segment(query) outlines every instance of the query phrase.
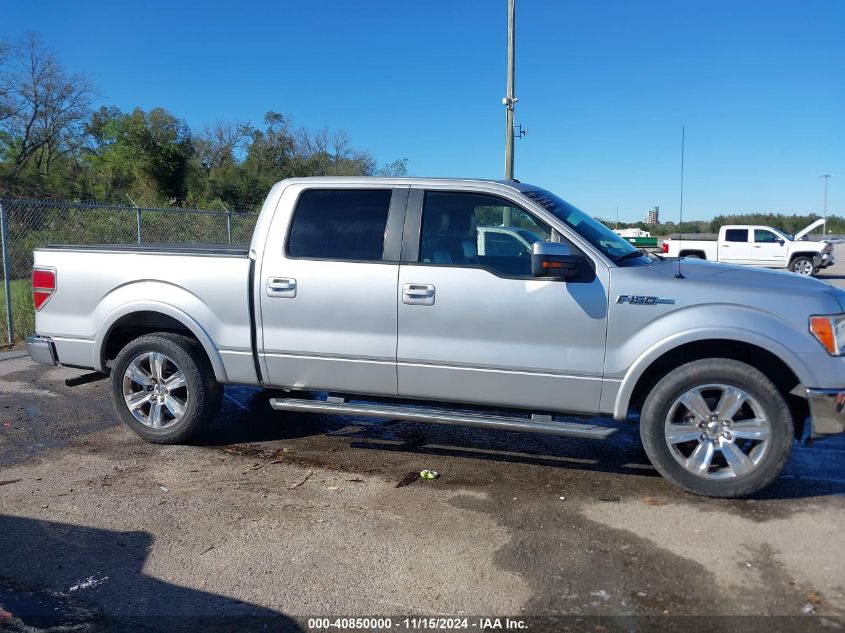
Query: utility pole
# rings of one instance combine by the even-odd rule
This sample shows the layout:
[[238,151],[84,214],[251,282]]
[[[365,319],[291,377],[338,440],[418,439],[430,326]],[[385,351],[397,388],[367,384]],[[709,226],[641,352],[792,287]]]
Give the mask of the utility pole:
[[617,205],[616,208],[616,230],[618,230],[619,226],[619,205]]
[[505,180],[511,180],[514,176],[513,166],[514,162],[514,106],[518,100],[514,95],[515,42],[515,0],[508,0],[508,50],[507,61],[508,65],[507,74],[507,95],[503,100],[506,110],[505,166]]
[[828,185],[829,178],[831,177],[831,174],[826,174],[819,176],[824,179],[824,210],[825,230],[827,229],[826,222],[827,211]]

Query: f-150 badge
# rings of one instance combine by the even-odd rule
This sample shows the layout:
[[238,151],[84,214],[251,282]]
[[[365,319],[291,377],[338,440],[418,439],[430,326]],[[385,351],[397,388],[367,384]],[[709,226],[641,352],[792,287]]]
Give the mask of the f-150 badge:
[[619,295],[616,302],[618,304],[652,305],[659,304],[675,304],[675,299],[666,299],[653,296],[631,295]]

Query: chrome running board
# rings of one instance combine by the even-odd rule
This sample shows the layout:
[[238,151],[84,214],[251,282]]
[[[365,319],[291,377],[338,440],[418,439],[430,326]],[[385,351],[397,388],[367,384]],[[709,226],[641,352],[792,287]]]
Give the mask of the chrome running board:
[[453,410],[411,406],[402,406],[378,404],[351,404],[340,398],[332,398],[328,401],[284,398],[272,398],[269,403],[274,410],[317,413],[333,415],[346,415],[398,420],[424,422],[490,428],[503,430],[542,433],[561,436],[595,439],[605,439],[618,430],[616,428],[587,424],[557,421],[550,416],[533,415],[531,419],[514,417],[462,412]]

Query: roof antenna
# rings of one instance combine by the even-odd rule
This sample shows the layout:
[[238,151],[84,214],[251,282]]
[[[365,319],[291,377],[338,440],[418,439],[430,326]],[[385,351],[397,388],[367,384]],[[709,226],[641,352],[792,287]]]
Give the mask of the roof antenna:
[[[684,159],[685,137],[685,126],[682,126],[681,153],[681,164],[680,187],[680,200],[679,223],[679,247],[682,240],[683,202],[684,170]],[[681,271],[681,262],[682,258],[679,252],[678,263],[678,269],[675,275],[675,279],[685,279]]]

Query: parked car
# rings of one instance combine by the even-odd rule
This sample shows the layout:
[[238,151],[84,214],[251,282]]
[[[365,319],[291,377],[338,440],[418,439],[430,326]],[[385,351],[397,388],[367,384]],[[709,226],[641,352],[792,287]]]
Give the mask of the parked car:
[[478,226],[477,252],[479,256],[519,256],[530,257],[534,243],[543,239],[528,229],[523,228],[500,226]]
[[769,226],[751,225],[727,225],[721,227],[717,239],[709,240],[696,236],[663,240],[663,252],[668,255],[703,259],[734,264],[761,266],[771,268],[783,268],[802,275],[812,275],[834,263],[833,248],[830,243],[802,239],[812,230],[823,224],[825,220],[817,220],[794,236]]
[[[618,428],[589,420],[599,415],[638,423],[643,446],[656,469],[675,485],[697,494],[734,498],[755,492],[778,477],[795,438],[828,436],[845,430],[845,293],[824,282],[775,272],[645,255],[602,224],[545,189],[513,181],[358,178],[289,179],[274,185],[263,205],[250,246],[182,245],[50,246],[34,250],[33,289],[37,332],[26,340],[33,360],[109,373],[116,411],[129,428],[151,443],[182,443],[200,432],[218,412],[224,384],[255,385],[284,391],[269,401],[274,409],[445,423],[605,440]],[[532,233],[516,251],[478,252],[479,232],[495,234],[505,218]]]

